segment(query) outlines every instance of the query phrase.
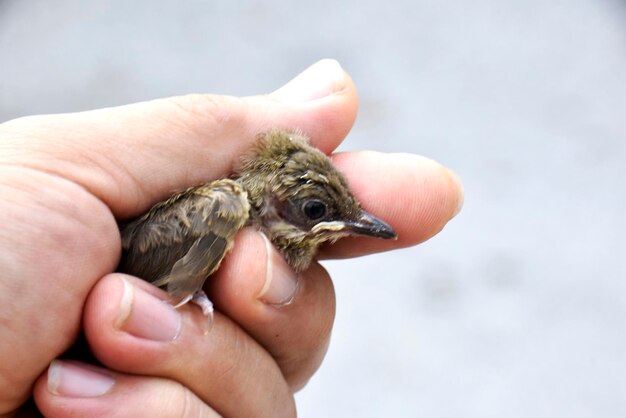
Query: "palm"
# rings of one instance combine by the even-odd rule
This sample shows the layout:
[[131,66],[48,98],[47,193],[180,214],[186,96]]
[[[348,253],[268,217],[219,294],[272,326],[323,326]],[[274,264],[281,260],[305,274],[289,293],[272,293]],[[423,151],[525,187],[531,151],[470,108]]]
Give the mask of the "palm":
[[10,387],[12,400],[24,400],[32,384],[53,359],[69,347],[79,331],[83,304],[89,291],[97,280],[115,267],[120,247],[115,221],[107,207],[81,187],[67,180],[32,169],[7,166],[1,178],[0,191],[0,213],[3,213],[0,241],[0,251],[4,259],[0,285],[3,290],[0,294],[1,322],[5,324],[0,342],[0,356],[3,360],[3,379],[14,382]]

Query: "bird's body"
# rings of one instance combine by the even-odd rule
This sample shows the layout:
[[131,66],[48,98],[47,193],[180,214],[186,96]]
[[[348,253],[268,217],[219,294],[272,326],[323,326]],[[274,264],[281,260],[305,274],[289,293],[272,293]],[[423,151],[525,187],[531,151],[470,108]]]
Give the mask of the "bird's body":
[[250,207],[246,192],[233,180],[223,179],[191,188],[177,194],[165,201],[157,204],[146,214],[122,229],[123,256],[118,270],[146,279],[158,286],[167,286],[167,290],[179,303],[188,301],[190,296],[201,289],[204,282],[219,266],[223,257],[232,247],[235,234],[247,223]]
[[207,314],[211,311],[210,303],[202,291],[204,282],[219,266],[224,256],[232,247],[236,233],[245,225],[254,225],[267,236],[295,271],[301,271],[309,266],[321,244],[334,241],[344,236],[358,234],[395,239],[395,234],[389,226],[361,209],[359,204],[352,195],[342,174],[333,167],[328,157],[308,144],[307,138],[296,132],[275,129],[263,135],[252,153],[244,159],[232,179],[223,179],[187,189],[156,205],[147,214],[121,227],[123,253],[119,271],[135,275],[165,288],[181,305],[194,298]]

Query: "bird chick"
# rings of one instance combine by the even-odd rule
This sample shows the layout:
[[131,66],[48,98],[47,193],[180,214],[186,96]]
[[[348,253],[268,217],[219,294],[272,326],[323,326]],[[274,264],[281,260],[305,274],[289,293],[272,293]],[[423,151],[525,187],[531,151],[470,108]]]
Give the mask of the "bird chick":
[[333,165],[326,155],[309,145],[307,137],[297,132],[279,129],[274,129],[262,135],[250,154],[242,160],[232,179],[222,179],[187,189],[154,206],[144,215],[121,227],[122,243],[122,257],[118,270],[139,277],[165,289],[175,299],[177,308],[191,300],[202,307],[203,314],[212,316],[212,305],[202,289],[205,280],[217,270],[224,256],[232,247],[236,233],[246,225],[253,225],[266,235],[291,267],[297,272],[304,270],[310,265],[320,245],[350,235],[364,235],[393,240],[397,236],[390,226],[362,209],[352,194],[344,177]]

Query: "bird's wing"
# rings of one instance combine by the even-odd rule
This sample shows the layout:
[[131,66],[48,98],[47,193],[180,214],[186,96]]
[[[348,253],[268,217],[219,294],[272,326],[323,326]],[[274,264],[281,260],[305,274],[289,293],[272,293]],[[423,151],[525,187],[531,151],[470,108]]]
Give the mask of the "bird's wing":
[[166,286],[167,292],[177,299],[183,299],[201,289],[207,277],[217,269],[228,249],[230,242],[224,238],[212,233],[208,233],[194,241],[185,255],[174,263],[169,273],[153,283],[157,286]]
[[216,270],[227,251],[232,247],[234,236],[247,221],[249,214],[249,205],[246,194],[236,182],[229,180],[219,180],[208,184],[190,189],[176,195],[167,201],[156,205],[145,215],[122,229],[123,254],[119,269],[120,271],[132,274],[152,282],[158,286],[166,286],[167,292],[178,299],[182,299],[201,289],[206,278]]

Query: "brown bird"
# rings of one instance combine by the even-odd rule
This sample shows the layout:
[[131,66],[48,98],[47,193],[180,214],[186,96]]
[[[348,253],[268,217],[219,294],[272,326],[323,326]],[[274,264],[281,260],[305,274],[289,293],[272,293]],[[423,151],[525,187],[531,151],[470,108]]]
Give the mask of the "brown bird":
[[299,132],[275,129],[261,135],[251,154],[244,158],[232,179],[222,179],[187,189],[154,206],[143,216],[121,227],[123,254],[118,270],[137,276],[165,289],[176,301],[178,307],[191,300],[202,307],[204,315],[212,315],[212,305],[202,289],[205,280],[217,270],[225,254],[232,248],[235,235],[244,225],[253,225],[266,235],[295,271],[302,271],[310,265],[320,245],[350,235],[365,235],[387,239],[397,238],[390,226],[362,209],[352,194],[344,177],[332,164],[326,155],[309,145],[307,137]]

